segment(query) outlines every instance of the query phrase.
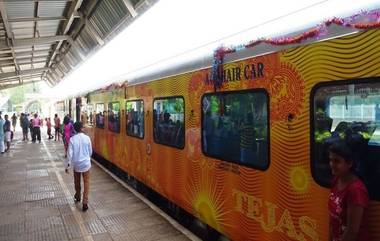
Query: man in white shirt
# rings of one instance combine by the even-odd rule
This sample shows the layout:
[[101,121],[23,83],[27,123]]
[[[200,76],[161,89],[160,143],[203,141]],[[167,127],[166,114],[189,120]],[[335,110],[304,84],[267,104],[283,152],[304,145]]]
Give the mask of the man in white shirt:
[[82,211],[86,211],[88,208],[89,180],[90,176],[91,160],[92,150],[91,141],[89,137],[83,133],[83,124],[80,122],[76,122],[74,125],[74,130],[78,133],[70,138],[67,156],[67,160],[65,164],[65,170],[68,174],[68,168],[71,164],[73,167],[74,176],[75,192],[74,198],[75,202],[79,202],[81,199],[81,186],[80,182],[81,176],[83,176],[84,188],[82,204],[83,203]]

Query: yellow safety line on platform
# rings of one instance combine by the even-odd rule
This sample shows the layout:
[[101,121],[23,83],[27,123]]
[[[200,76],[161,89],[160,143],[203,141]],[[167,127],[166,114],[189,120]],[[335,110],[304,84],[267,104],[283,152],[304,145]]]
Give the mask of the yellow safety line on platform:
[[[47,154],[54,168],[54,171],[61,186],[65,194],[66,199],[69,200],[73,200],[73,197],[67,187],[64,181],[63,180],[62,176],[59,172],[54,161],[52,160],[53,158],[51,154],[44,141],[43,139],[42,143]],[[84,221],[78,211],[75,205],[69,205],[71,210],[78,225],[80,229],[82,235],[85,240],[90,241],[94,241],[92,237],[88,232],[84,225]]]
[[129,186],[119,178],[96,161],[96,160],[92,159],[92,163],[93,162],[104,171],[107,173],[114,179],[124,187],[127,189],[143,202],[153,210],[168,221],[171,225],[183,234],[188,238],[193,241],[202,241],[197,236],[192,233],[176,221],[163,211],[151,202],[138,192],[134,189]]

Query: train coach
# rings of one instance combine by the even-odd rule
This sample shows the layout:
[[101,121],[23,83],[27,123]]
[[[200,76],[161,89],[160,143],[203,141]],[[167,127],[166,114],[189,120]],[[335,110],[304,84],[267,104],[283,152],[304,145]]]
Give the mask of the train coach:
[[255,48],[229,54],[218,74],[220,84],[216,87],[211,77],[210,61],[201,61],[129,80],[124,84],[109,86],[72,100],[78,102],[76,115],[86,123],[86,131],[92,139],[95,153],[114,166],[117,170],[145,185],[177,207],[185,211],[232,240],[260,240],[264,241],[295,240],[328,240],[329,225],[327,204],[331,175],[327,153],[328,142],[336,135],[358,135],[357,149],[358,171],[368,188],[370,196],[369,227],[373,240],[380,240],[380,29],[375,29],[353,33],[343,27],[335,27],[333,33],[322,38],[288,46],[259,45]]

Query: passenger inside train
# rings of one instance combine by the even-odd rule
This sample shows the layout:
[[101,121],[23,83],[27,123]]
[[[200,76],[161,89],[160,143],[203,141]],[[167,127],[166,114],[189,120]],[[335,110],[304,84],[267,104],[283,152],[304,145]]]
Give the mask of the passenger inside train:
[[112,102],[114,103],[109,103],[108,108],[108,128],[111,132],[118,133],[120,132],[120,106],[119,102]]
[[134,136],[134,137],[143,138],[144,136],[144,118],[143,101],[139,100],[135,100],[137,101],[128,101],[126,104],[126,131],[127,135]]
[[202,144],[203,152],[209,156],[232,162],[255,167],[265,169],[268,163],[268,125],[267,102],[267,96],[261,92],[242,92],[238,93],[218,93],[205,95],[202,101],[203,109],[202,137],[203,139]]
[[254,140],[255,136],[253,122],[253,115],[250,111],[245,117],[244,121],[241,122],[241,125],[239,130],[240,132],[240,161],[243,163],[248,162],[253,159],[253,153],[257,151],[256,144],[253,140]]
[[98,112],[100,113],[96,114],[96,126],[99,128],[104,128],[104,116],[102,112]]
[[163,99],[158,99],[154,101],[154,107],[155,107],[153,112],[155,116],[153,121],[154,125],[154,134],[155,142],[163,144],[180,148],[184,147],[185,140],[184,117],[184,103],[183,98],[173,97]]

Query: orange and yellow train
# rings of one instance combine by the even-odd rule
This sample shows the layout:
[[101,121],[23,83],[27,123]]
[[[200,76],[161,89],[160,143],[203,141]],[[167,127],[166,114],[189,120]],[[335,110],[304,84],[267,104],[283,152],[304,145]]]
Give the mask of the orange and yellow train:
[[380,30],[376,29],[357,33],[349,33],[337,27],[337,36],[327,36],[323,39],[293,46],[258,47],[254,50],[241,51],[227,56],[223,71],[219,76],[224,81],[220,89],[215,89],[210,77],[211,67],[193,64],[176,71],[160,72],[159,78],[152,76],[129,81],[123,86],[114,85],[108,88],[88,93],[82,103],[82,119],[87,122],[87,133],[91,136],[95,152],[128,174],[232,240],[254,240],[267,241],[294,240],[305,241],[328,240],[329,225],[327,203],[331,175],[326,150],[327,143],[336,135],[355,134],[360,136],[357,147],[358,171],[367,185],[371,199],[369,210],[369,227],[373,240],[380,240],[380,46]]

